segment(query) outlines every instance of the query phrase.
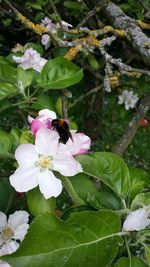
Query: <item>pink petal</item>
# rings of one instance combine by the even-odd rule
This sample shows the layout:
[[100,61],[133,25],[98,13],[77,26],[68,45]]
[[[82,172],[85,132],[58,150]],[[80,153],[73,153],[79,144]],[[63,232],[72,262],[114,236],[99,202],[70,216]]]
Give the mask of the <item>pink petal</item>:
[[56,154],[58,149],[59,140],[59,136],[57,132],[56,131],[44,128],[40,128],[42,129],[39,129],[36,135],[35,146],[36,150],[39,154],[52,156]]
[[37,131],[41,128],[48,128],[49,129],[51,124],[49,120],[44,118],[43,117],[43,122],[41,118],[37,118],[36,120],[35,118],[31,124],[31,130],[33,134],[34,135],[35,135]]
[[83,154],[87,153],[88,149],[89,150],[91,143],[91,139],[86,135],[82,133],[76,133],[71,131],[71,132],[73,139],[73,143],[71,139],[68,140],[67,145],[71,154],[74,155]]
[[55,197],[56,197],[61,193],[62,189],[62,185],[61,181],[54,176],[53,172],[46,170],[48,171],[42,172],[39,174],[39,187],[41,192],[44,196],[47,199],[54,196]]
[[14,187],[17,192],[26,192],[34,188],[38,185],[38,175],[39,171],[38,168],[34,167],[30,167],[26,169],[22,167],[18,167],[14,174],[10,176],[10,182],[13,187]]
[[19,166],[24,168],[28,168],[29,167],[34,166],[34,165],[38,158],[38,155],[36,151],[35,150],[35,145],[31,144],[22,144],[16,149],[15,153],[15,157],[18,162]]

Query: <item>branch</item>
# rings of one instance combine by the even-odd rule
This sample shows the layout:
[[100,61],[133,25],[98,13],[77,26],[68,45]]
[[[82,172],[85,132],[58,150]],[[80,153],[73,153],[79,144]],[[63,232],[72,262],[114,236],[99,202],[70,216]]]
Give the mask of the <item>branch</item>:
[[[113,26],[122,30],[125,31],[129,41],[135,49],[140,55],[145,63],[150,66],[150,48],[149,50],[150,42],[150,38],[149,38],[144,34],[136,21],[125,14],[120,8],[110,1],[104,0],[100,0],[99,3],[103,5],[102,9],[105,15]],[[90,0],[85,0],[91,5],[95,5],[93,4],[97,1]]]
[[139,126],[140,121],[146,114],[150,108],[150,92],[145,96],[141,102],[141,103],[135,114],[129,124],[123,135],[117,143],[113,149],[113,152],[121,156],[122,156],[126,149],[128,145],[129,145],[133,138],[136,133]]

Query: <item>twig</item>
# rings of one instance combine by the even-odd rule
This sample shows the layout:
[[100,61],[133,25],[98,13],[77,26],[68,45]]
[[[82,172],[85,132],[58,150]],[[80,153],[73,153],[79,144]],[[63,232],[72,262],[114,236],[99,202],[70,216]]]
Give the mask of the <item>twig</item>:
[[145,96],[141,102],[141,103],[135,114],[129,124],[123,135],[119,140],[115,146],[112,151],[117,154],[121,156],[122,156],[128,146],[131,142],[133,138],[136,133],[139,126],[140,121],[146,114],[150,108],[150,91],[149,94]]
[[63,89],[62,92],[61,96],[62,104],[62,114],[64,119],[68,120],[68,90],[67,89]]
[[61,29],[63,28],[62,25],[62,20],[57,10],[55,4],[54,6],[53,0],[49,0],[49,1],[56,16],[60,25]]
[[93,16],[100,11],[101,8],[99,4],[98,4],[92,9],[94,10],[90,10],[86,16],[81,22],[77,24],[76,28],[78,29],[82,26]]
[[83,95],[79,96],[81,97],[76,98],[76,100],[68,106],[70,107],[68,108],[71,108],[75,106],[77,104],[79,104],[77,103],[83,100],[83,99],[91,94],[95,93],[102,89],[102,86],[99,86],[91,90]]

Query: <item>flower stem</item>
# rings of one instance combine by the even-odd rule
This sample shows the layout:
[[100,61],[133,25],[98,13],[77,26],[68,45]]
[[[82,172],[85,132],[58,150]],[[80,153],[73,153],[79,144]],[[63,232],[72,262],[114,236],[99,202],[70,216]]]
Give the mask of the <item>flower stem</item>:
[[76,205],[85,205],[85,203],[79,196],[75,191],[70,181],[67,177],[63,176],[61,176],[61,179],[64,185],[64,186],[68,192],[73,201]]

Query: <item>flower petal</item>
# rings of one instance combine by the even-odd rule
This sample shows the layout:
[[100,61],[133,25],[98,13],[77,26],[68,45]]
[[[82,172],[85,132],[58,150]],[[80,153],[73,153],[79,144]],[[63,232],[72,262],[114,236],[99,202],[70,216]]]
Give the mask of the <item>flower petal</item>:
[[69,150],[72,156],[73,155],[83,154],[87,153],[87,152],[90,147],[91,143],[91,139],[86,135],[82,133],[76,133],[71,131],[71,132],[73,139],[73,143],[71,139],[69,139],[66,145],[67,145]]
[[0,211],[0,233],[3,227],[5,227],[5,226],[7,223],[7,218],[5,214],[6,213],[4,213]]
[[44,128],[40,128],[42,129],[39,129],[36,135],[35,145],[36,151],[40,154],[44,155],[48,155],[52,156],[55,155],[58,149],[59,140],[59,136],[57,132],[56,131]]
[[36,151],[35,150],[35,145],[29,144],[22,144],[16,149],[15,153],[15,157],[18,162],[18,163],[21,167],[25,168],[29,167],[34,166],[34,165],[38,158],[38,155]]
[[3,245],[1,249],[0,250],[0,256],[10,254],[14,252],[18,249],[19,245],[16,241],[12,241],[8,243]]
[[62,175],[67,176],[73,176],[77,174],[78,173],[83,171],[81,166],[79,162],[74,159],[71,155],[67,156],[55,155],[55,156],[52,163],[53,163],[53,169],[56,171],[60,172]]
[[39,169],[35,167],[31,167],[26,169],[21,167],[18,167],[14,174],[10,176],[10,182],[13,187],[14,187],[17,192],[26,192],[34,188],[38,185],[38,177]]
[[17,240],[19,239],[21,242],[23,240],[29,228],[29,224],[25,223],[23,224],[18,227],[17,228],[14,233],[14,237],[13,238]]
[[44,115],[48,118],[52,119],[56,119],[57,117],[55,112],[48,109],[44,109],[39,111],[39,115]]
[[29,220],[29,216],[28,212],[27,212],[23,210],[19,210],[21,211],[16,211],[12,214],[9,216],[8,223],[14,231],[19,227],[22,225],[27,224]]
[[39,187],[41,192],[44,196],[47,199],[54,196],[55,197],[56,197],[61,193],[62,189],[62,185],[61,181],[54,176],[53,172],[46,170],[48,171],[42,172],[40,173],[39,178]]

